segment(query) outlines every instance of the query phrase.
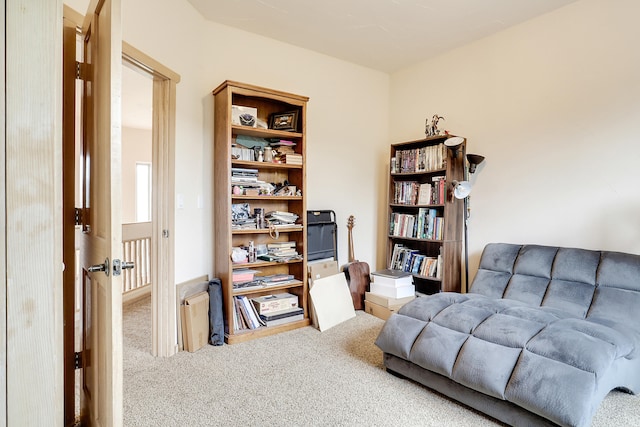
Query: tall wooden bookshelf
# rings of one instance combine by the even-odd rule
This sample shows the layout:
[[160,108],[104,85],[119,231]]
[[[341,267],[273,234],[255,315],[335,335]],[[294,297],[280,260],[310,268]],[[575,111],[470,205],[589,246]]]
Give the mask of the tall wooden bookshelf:
[[[391,268],[412,272],[417,293],[431,294],[443,291],[461,292],[461,257],[463,230],[463,201],[453,197],[453,181],[462,181],[464,177],[464,163],[466,147],[466,139],[454,152],[445,146],[444,142],[449,136],[441,135],[418,140],[391,144],[388,215],[389,221],[387,228],[388,241],[387,256],[387,265]],[[431,184],[431,193],[427,196],[428,186],[423,184]],[[430,216],[438,219],[429,219]]]
[[[306,257],[307,253],[306,228],[306,117],[307,97],[232,81],[225,81],[213,91],[214,99],[214,187],[215,273],[222,283],[226,342],[231,344],[286,331],[309,325]],[[289,293],[298,296],[298,305],[304,309],[304,319],[276,326],[263,326],[253,329],[238,330],[234,327],[235,297],[243,295],[252,298],[277,293]],[[261,162],[256,159],[242,160],[231,156],[238,137],[245,137],[272,140],[280,139],[295,142],[295,153],[302,156],[301,164]],[[232,229],[232,205],[249,204],[251,213],[257,208],[263,208],[265,212],[280,211],[295,213],[299,216],[294,227],[280,227],[276,232],[268,227],[249,229]],[[230,258],[234,247],[246,247],[251,240],[255,246],[276,242],[295,242],[296,250],[303,258],[281,262],[272,262],[260,260],[248,263],[236,263]],[[295,187],[297,194],[281,195],[245,194],[236,190],[235,195],[231,178],[233,168],[258,170],[258,179],[270,183],[285,183]],[[259,271],[258,276],[285,274],[294,276],[294,281],[283,284],[261,288],[233,289],[233,272],[245,267]],[[232,106],[256,108],[258,120],[267,124],[268,128],[257,127],[232,123]],[[293,129],[273,129],[269,121],[272,114],[293,113],[294,120]]]

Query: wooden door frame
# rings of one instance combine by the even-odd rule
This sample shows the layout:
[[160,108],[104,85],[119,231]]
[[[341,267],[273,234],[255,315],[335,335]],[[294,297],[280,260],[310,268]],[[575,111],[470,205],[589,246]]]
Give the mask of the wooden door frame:
[[179,75],[129,44],[123,41],[123,62],[153,77],[152,160],[152,242],[151,246],[152,318],[152,355],[164,357],[173,355],[178,352],[177,337],[176,293],[174,273],[175,169],[175,127],[176,105],[176,86],[180,79]]

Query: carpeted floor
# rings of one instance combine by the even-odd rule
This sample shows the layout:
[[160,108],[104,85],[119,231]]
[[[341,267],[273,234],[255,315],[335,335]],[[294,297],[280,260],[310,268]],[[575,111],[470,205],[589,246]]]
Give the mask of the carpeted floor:
[[[324,332],[308,327],[245,343],[215,347],[208,345],[194,353],[182,352],[170,358],[155,358],[151,356],[150,297],[124,307],[124,426],[362,426],[495,426],[501,424],[410,381],[394,377],[383,369],[380,350],[373,344],[384,321],[359,310],[355,318]],[[640,397],[613,391],[604,401],[594,419],[593,427],[640,425]]]

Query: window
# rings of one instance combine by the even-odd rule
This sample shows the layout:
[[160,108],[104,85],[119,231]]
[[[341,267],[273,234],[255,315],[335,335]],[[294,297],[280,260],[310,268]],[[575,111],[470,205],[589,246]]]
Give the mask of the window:
[[136,209],[136,222],[147,222],[151,221],[151,163],[136,162],[136,189],[135,193],[136,201],[135,207]]

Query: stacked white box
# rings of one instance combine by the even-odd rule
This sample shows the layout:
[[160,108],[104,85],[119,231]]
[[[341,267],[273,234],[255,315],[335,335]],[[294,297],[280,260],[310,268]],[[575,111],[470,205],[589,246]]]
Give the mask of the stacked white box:
[[415,285],[396,286],[371,282],[370,285],[370,292],[376,294],[382,295],[391,298],[403,298],[415,295]]

